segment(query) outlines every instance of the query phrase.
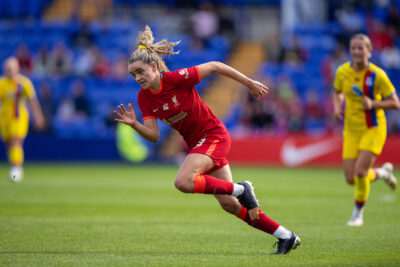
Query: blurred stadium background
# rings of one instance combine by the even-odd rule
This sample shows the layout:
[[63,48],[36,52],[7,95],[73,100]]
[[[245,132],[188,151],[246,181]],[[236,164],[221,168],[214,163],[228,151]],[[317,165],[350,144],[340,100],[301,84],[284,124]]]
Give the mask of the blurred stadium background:
[[[120,103],[136,102],[139,86],[127,72],[127,59],[134,48],[138,32],[147,24],[151,26],[157,39],[166,38],[172,41],[181,40],[180,54],[166,59],[171,70],[213,60],[226,62],[248,75],[267,83],[271,88],[269,96],[255,102],[243,87],[221,77],[210,77],[196,87],[211,108],[227,125],[233,140],[230,158],[232,163],[296,166],[306,164],[340,165],[340,124],[332,120],[331,87],[336,66],[349,59],[347,48],[349,37],[356,32],[364,32],[370,36],[374,49],[371,61],[384,68],[398,91],[400,86],[400,0],[324,0],[216,0],[212,1],[176,0],[161,1],[155,0],[0,0],[0,62],[12,55],[17,56],[23,73],[33,80],[48,124],[44,132],[30,132],[25,143],[26,161],[56,160],[119,161],[123,159],[138,162],[165,162],[178,161],[185,150],[182,142],[168,126],[160,122],[161,140],[156,144],[147,143],[130,132],[118,128],[113,120],[112,110]],[[400,165],[400,111],[387,111],[389,137],[380,161],[389,159]],[[310,147],[310,143],[315,145],[311,154],[295,146]],[[2,162],[7,159],[3,148],[0,154]],[[300,151],[305,158],[298,161]],[[133,154],[128,150],[138,147]]]
[[[365,32],[371,37],[374,47],[372,61],[385,69],[396,88],[400,90],[400,0],[362,0],[358,1],[310,0],[226,0],[204,1],[182,0],[0,0],[0,62],[12,55],[18,56],[24,74],[32,79],[47,120],[46,131],[35,132],[32,126],[25,143],[25,180],[17,185],[5,179],[8,169],[5,152],[0,141],[0,230],[0,266],[313,266],[399,266],[400,211],[398,193],[392,193],[381,180],[374,185],[365,214],[365,225],[359,229],[345,226],[353,206],[353,188],[345,185],[341,168],[341,124],[332,120],[331,85],[336,67],[348,59],[347,46],[349,38],[354,32]],[[224,121],[232,136],[232,150],[229,156],[235,178],[250,179],[256,186],[257,196],[267,214],[302,237],[302,246],[287,257],[269,257],[274,238],[254,230],[222,211],[212,197],[179,193],[173,186],[177,165],[151,163],[180,162],[185,148],[181,139],[164,124],[160,122],[161,140],[156,144],[147,143],[130,131],[115,124],[111,112],[120,103],[137,102],[138,84],[127,74],[127,59],[135,47],[137,33],[147,24],[151,26],[157,39],[181,40],[179,55],[166,58],[170,69],[190,66],[213,60],[226,62],[248,75],[267,83],[271,88],[269,96],[257,101],[250,97],[244,87],[221,77],[211,77],[199,84],[197,89],[216,115]],[[387,112],[389,136],[380,161],[389,160],[400,166],[400,111]],[[286,168],[305,165],[310,167]],[[334,167],[317,168],[322,165]]]

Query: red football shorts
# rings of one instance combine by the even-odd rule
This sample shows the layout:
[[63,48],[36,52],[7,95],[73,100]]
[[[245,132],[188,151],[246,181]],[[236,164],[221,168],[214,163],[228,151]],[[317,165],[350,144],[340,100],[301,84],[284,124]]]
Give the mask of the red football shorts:
[[207,136],[199,140],[195,147],[188,154],[195,153],[204,154],[212,158],[214,162],[215,166],[211,169],[206,172],[207,175],[223,167],[229,163],[226,157],[230,150],[231,146],[231,140],[229,134],[226,134],[222,136]]

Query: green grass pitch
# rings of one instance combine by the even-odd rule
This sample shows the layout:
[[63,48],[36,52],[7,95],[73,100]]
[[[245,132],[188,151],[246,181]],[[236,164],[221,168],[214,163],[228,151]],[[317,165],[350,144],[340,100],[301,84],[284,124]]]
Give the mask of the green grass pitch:
[[[55,165],[29,164],[25,167],[25,181],[16,185],[7,180],[8,168],[4,163],[0,168],[0,207],[0,266],[400,266],[400,203],[397,192],[393,192],[381,181],[374,182],[364,216],[365,225],[359,229],[345,226],[353,207],[353,188],[346,185],[340,169],[232,168],[236,182],[247,179],[253,182],[262,208],[266,214],[301,237],[302,245],[285,256],[267,255],[275,250],[272,246],[275,238],[249,226],[233,216],[222,211],[213,196],[184,194],[175,189],[173,183],[177,170],[176,166],[140,166],[101,164],[59,164]],[[400,171],[395,174],[400,178]]]

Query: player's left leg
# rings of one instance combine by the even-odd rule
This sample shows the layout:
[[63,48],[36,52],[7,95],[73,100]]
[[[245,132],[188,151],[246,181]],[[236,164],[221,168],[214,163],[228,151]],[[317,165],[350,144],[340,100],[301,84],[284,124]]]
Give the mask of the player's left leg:
[[376,158],[376,156],[373,152],[365,150],[360,150],[359,155],[356,161],[355,168],[355,173],[354,177],[355,185],[355,196],[354,194],[355,202],[355,206],[353,211],[352,216],[347,225],[352,226],[363,226],[363,212],[364,206],[368,198],[370,191],[370,182],[376,180],[376,172],[372,168],[374,162]]
[[186,158],[182,164],[175,179],[175,187],[182,192],[187,193],[214,194],[225,195],[231,195],[239,199],[244,200],[244,205],[249,209],[252,220],[258,216],[258,203],[255,197],[251,183],[247,181],[238,184],[230,182],[205,174],[207,171],[211,170],[216,166],[212,158],[204,154],[196,153],[190,153]]
[[20,182],[23,178],[23,167],[24,158],[23,145],[23,139],[18,137],[12,137],[8,143],[8,156],[11,167],[9,175],[10,180],[14,182]]
[[[271,219],[259,208],[259,217],[255,220],[251,220],[248,212],[246,208],[240,204],[238,200],[235,197],[227,195],[214,195],[219,202],[222,208],[227,212],[232,214],[236,216],[251,226],[262,231],[272,235],[278,238],[278,251],[273,254],[287,254],[290,250],[295,248],[300,245],[300,238],[298,237],[292,232],[288,230]],[[212,176],[217,177],[226,181],[233,182],[231,171],[229,165],[225,165],[225,166],[211,173]]]

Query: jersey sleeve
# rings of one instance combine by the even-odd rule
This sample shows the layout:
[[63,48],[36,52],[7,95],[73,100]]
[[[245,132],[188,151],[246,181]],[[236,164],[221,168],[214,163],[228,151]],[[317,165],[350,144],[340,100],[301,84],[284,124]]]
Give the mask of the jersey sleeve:
[[334,82],[333,87],[334,85],[334,90],[337,92],[342,92],[343,90],[343,71],[342,67],[339,67],[336,71]]
[[377,85],[381,93],[383,98],[389,97],[391,95],[395,92],[395,89],[389,78],[386,73],[382,70],[378,72],[378,74]]
[[193,66],[193,67],[179,69],[174,71],[170,72],[169,79],[173,84],[188,87],[192,87],[196,84],[200,82],[200,74],[199,70],[197,66]]
[[27,97],[27,98],[31,98],[36,96],[36,95],[33,84],[32,83],[28,78],[24,79],[22,83],[23,91],[23,95]]
[[138,97],[138,104],[142,114],[143,121],[147,119],[155,119],[157,118],[152,112],[150,104],[149,106],[149,101],[146,101],[146,98],[142,91],[140,91]]

